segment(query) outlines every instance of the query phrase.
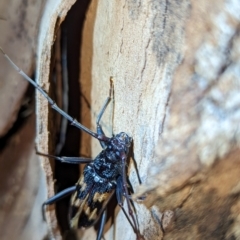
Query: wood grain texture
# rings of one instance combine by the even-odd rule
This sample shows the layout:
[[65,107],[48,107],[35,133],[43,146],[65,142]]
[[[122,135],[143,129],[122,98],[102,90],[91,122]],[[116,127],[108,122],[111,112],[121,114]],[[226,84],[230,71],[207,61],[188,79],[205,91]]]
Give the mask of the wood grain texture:
[[[191,2],[188,14],[188,18],[184,26],[185,37],[182,47],[182,59],[181,63],[174,73],[164,127],[156,151],[157,161],[149,166],[148,170],[149,176],[139,193],[152,190],[146,206],[156,205],[163,211],[169,208],[175,212],[175,224],[173,228],[173,233],[165,234],[164,239],[193,239],[213,239],[239,237],[239,234],[235,226],[239,223],[236,216],[239,212],[236,207],[239,203],[239,198],[232,194],[233,189],[238,189],[239,181],[235,171],[239,172],[240,166],[238,155],[239,147],[239,88],[240,84],[239,73],[239,16],[237,12],[240,7],[238,2],[234,1],[227,2],[223,1],[217,3],[203,2],[199,4]],[[233,208],[237,211],[234,218],[231,212]],[[222,217],[216,217],[221,212]],[[160,197],[161,201],[157,201]]]
[[[182,50],[184,39],[184,28],[189,12],[189,1],[184,1],[180,3],[169,1],[127,1],[120,3],[112,3],[110,4],[106,1],[100,1],[98,7],[94,31],[93,48],[92,82],[92,100],[97,95],[99,100],[92,101],[93,109],[99,109],[104,99],[108,92],[109,76],[113,76],[114,80],[114,89],[115,97],[113,127],[113,133],[124,131],[128,133],[133,137],[134,145],[133,149],[134,153],[134,157],[142,182],[145,183],[149,176],[148,169],[158,159],[155,153],[155,151],[164,128],[164,121],[168,107],[168,103],[171,91],[173,76],[176,69],[181,62],[183,54]],[[137,210],[140,229],[146,239],[160,239],[162,235],[161,227],[153,219],[149,210],[146,209],[143,204],[135,204]],[[108,234],[110,240],[114,234],[118,239],[121,239],[123,231],[127,239],[134,239],[134,234],[124,215],[121,211],[117,217],[115,230],[114,227]],[[132,162],[131,163],[130,180],[135,190],[140,186]],[[105,121],[107,126],[112,127],[109,116],[106,115]],[[96,148],[94,145],[94,152]]]
[[[60,25],[65,18],[68,11],[73,4],[74,4],[75,0],[69,1],[56,1],[51,0],[46,2],[45,7],[43,12],[40,26],[39,35],[38,53],[39,59],[37,69],[37,81],[44,89],[47,93],[49,91],[50,68],[51,62],[52,48],[58,32]],[[39,94],[37,94],[37,104],[36,109],[37,117],[37,148],[39,152],[46,153],[54,153],[53,149],[54,147],[54,137],[55,132],[54,128],[55,122],[50,112],[54,110],[49,109],[49,106],[46,100]],[[44,170],[46,175],[47,193],[48,198],[55,195],[54,184],[54,162],[49,163],[49,160],[45,158],[41,158],[42,160],[42,166]],[[62,239],[60,231],[56,218],[55,210],[54,206],[50,206],[46,213],[46,217],[49,227],[49,237],[56,239]]]

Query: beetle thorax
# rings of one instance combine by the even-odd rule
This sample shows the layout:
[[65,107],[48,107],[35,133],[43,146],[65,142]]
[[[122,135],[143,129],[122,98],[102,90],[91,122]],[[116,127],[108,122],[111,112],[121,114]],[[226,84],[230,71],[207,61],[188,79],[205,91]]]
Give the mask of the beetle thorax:
[[120,154],[122,153],[127,154],[130,146],[131,144],[132,138],[127,135],[126,133],[122,132],[118,134],[111,138],[110,142],[107,148],[112,151],[118,156],[122,155]]

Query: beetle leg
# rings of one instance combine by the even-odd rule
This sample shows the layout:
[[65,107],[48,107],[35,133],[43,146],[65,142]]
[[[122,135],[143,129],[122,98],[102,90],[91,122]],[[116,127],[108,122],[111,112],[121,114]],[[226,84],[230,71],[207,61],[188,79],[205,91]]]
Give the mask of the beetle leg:
[[90,163],[94,161],[90,158],[80,157],[73,157],[59,156],[55,156],[43,153],[37,152],[35,152],[39,155],[51,158],[55,158],[53,159],[58,160],[65,163],[76,164],[81,164]]
[[46,220],[45,215],[45,207],[46,205],[50,205],[62,199],[63,198],[67,197],[67,196],[72,194],[75,190],[76,192],[77,186],[73,186],[68,188],[67,188],[60,192],[55,195],[47,200],[42,204],[42,213],[44,222]]
[[103,212],[101,217],[99,229],[97,233],[97,239],[95,240],[101,240],[103,235],[103,232],[106,221],[107,214],[107,210],[105,208],[104,212]]
[[[105,101],[104,104],[101,109],[99,114],[98,115],[96,121],[97,131],[97,133],[99,136],[103,136],[107,137],[106,136],[103,130],[101,124],[100,126],[100,121],[106,109],[112,98],[113,92],[113,81],[111,76],[110,78],[110,84],[109,95]],[[104,141],[99,140],[100,143],[103,149],[107,148],[106,147],[106,142]]]

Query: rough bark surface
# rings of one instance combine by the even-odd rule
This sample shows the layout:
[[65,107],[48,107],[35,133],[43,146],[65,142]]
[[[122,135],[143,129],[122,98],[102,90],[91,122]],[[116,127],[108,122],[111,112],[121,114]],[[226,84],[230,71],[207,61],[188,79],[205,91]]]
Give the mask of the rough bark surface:
[[240,238],[236,227],[239,223],[238,217],[239,213],[239,180],[238,175],[240,171],[239,144],[239,88],[240,84],[239,73],[239,35],[240,17],[239,13],[240,5],[238,1],[220,1],[216,3],[212,2],[190,3],[188,17],[184,27],[185,37],[182,49],[182,59],[181,64],[175,72],[171,86],[171,93],[164,123],[164,128],[156,150],[157,161],[148,168],[149,177],[140,192],[153,189],[146,203],[149,207],[153,204],[157,205],[161,212],[168,209],[173,211],[171,232],[164,235],[164,239],[191,239],[195,235],[194,239],[223,239]]
[[[110,76],[114,77],[114,102],[103,117],[103,128],[108,135],[124,131],[130,134],[134,140],[133,153],[132,157],[135,161],[143,184],[139,188],[139,182],[132,161],[129,165],[129,177],[134,190],[138,189],[137,195],[148,194],[145,204],[135,204],[141,233],[148,239],[198,239],[228,239],[240,237],[237,228],[239,221],[239,182],[238,174],[240,169],[239,148],[239,103],[239,82],[239,45],[240,7],[239,1],[201,1],[201,3],[192,1],[134,1],[130,0],[123,2],[102,0],[92,2],[86,14],[86,22],[83,34],[81,61],[82,70],[80,77],[82,95],[87,99],[91,107],[92,130],[95,128],[95,118],[108,94]],[[48,81],[50,69],[51,49],[58,28],[74,1],[49,1],[42,22],[38,53],[40,57],[38,68],[39,82],[47,92],[49,87]],[[48,107],[46,101],[39,97],[38,115],[38,142],[40,152],[51,152],[51,144],[48,139],[53,123],[48,121]],[[122,239],[124,231],[124,239],[135,239],[134,234],[121,210],[116,217],[115,224],[105,234],[106,239]],[[44,166],[47,176],[49,196],[53,195],[52,169],[45,159]],[[50,210],[51,225],[55,238],[61,238],[57,228],[57,223],[54,219],[54,212]],[[94,139],[90,146],[93,157],[101,150],[99,144]],[[81,107],[82,123],[89,121],[88,107]]]

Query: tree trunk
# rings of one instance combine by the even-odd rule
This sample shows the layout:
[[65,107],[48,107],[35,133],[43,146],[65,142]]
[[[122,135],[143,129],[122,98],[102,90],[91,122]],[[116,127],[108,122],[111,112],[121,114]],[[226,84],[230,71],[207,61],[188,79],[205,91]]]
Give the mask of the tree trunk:
[[[133,138],[133,152],[129,167],[129,179],[137,197],[147,193],[147,197],[142,204],[135,203],[140,230],[146,239],[226,239],[239,238],[238,224],[239,226],[239,175],[240,171],[239,144],[239,103],[239,47],[240,5],[238,1],[203,1],[199,2],[189,1],[121,1],[92,1],[88,7],[87,1],[78,2],[73,7],[74,1],[58,1],[48,0],[41,23],[38,51],[38,80],[47,92],[53,92],[53,85],[49,82],[53,61],[53,44],[56,39],[61,25],[71,7],[70,13],[77,6],[80,12],[84,3],[86,19],[83,28],[81,18],[78,22],[73,19],[67,27],[81,31],[79,45],[75,52],[80,52],[80,95],[74,100],[77,105],[80,101],[80,122],[95,130],[95,118],[108,94],[110,75],[114,80],[114,100],[104,116],[102,126],[109,137],[111,133],[128,132]],[[37,109],[38,119],[38,151],[45,153],[54,154],[55,146],[55,115],[43,98],[39,96]],[[135,239],[134,232],[122,212],[116,211],[116,218],[113,225],[107,226],[105,234],[106,239],[124,239]],[[99,143],[82,134],[80,143],[74,143],[74,147],[80,145],[80,155],[90,155],[94,158],[100,151]],[[53,179],[57,178],[58,187],[60,182],[54,173],[57,169],[45,159],[43,163],[46,174],[49,197],[54,195]],[[47,217],[56,240],[61,238],[53,208],[48,208]],[[137,172],[138,170],[142,183],[140,187]],[[133,160],[136,161],[137,171],[134,167]],[[95,234],[85,232],[83,238],[90,234]],[[63,234],[64,223],[60,226]]]

